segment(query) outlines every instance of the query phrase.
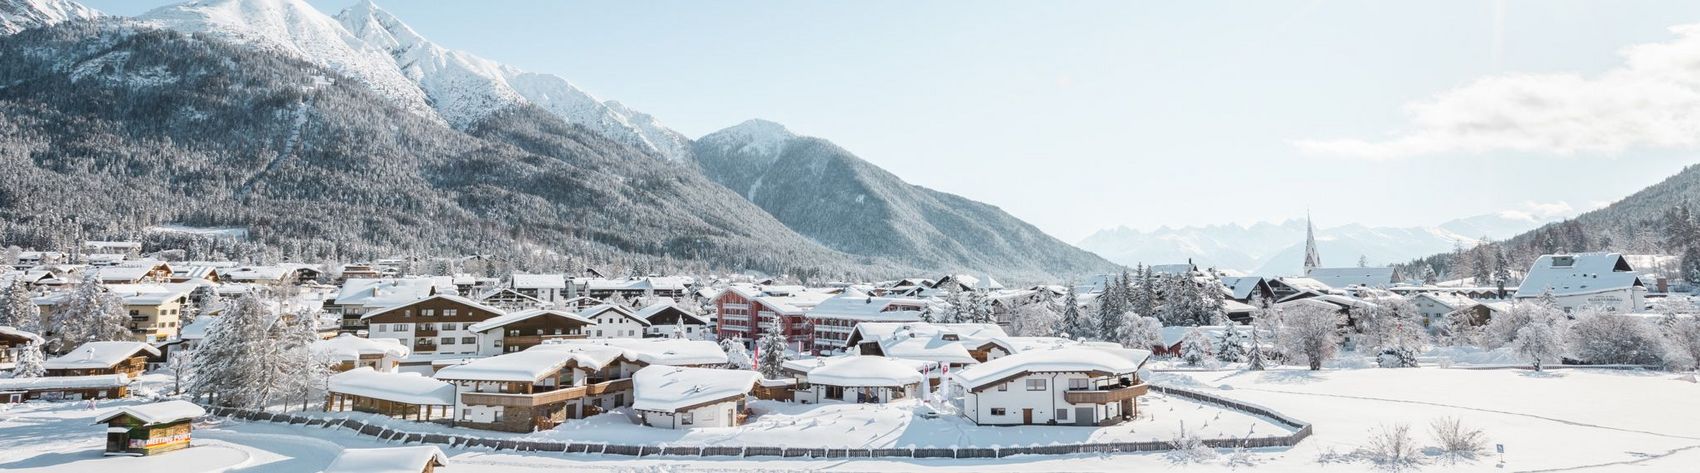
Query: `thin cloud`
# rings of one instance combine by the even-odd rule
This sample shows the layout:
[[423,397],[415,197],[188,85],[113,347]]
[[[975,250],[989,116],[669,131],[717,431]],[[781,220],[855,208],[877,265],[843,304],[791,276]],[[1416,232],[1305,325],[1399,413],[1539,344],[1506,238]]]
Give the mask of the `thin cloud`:
[[1308,153],[1374,159],[1393,159],[1442,153],[1526,152],[1566,156],[1581,154],[1614,154],[1631,149],[1700,149],[1700,24],[1670,27],[1677,37],[1672,41],[1631,46],[1620,51],[1624,64],[1592,78],[1574,74],[1514,74],[1491,76],[1404,107],[1411,120],[1410,130],[1382,139],[1331,139],[1294,141],[1294,145]]

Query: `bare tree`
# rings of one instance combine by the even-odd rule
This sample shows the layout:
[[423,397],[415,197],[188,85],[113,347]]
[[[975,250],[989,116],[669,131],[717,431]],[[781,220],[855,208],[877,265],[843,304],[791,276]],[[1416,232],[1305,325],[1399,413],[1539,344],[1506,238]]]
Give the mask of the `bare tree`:
[[1338,348],[1340,341],[1340,328],[1344,323],[1344,317],[1336,311],[1328,307],[1306,304],[1298,304],[1282,310],[1281,323],[1279,330],[1279,339],[1282,349],[1289,357],[1306,359],[1310,370],[1320,370],[1323,362],[1332,357]]

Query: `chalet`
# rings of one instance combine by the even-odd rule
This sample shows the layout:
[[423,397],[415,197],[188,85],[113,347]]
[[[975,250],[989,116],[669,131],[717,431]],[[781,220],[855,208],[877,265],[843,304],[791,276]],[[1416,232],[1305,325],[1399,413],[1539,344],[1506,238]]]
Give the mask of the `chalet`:
[[1433,292],[1411,295],[1410,300],[1424,320],[1424,325],[1432,330],[1438,329],[1446,326],[1451,315],[1461,311],[1470,311],[1473,325],[1483,325],[1490,319],[1493,310],[1487,305],[1463,295],[1451,293]]
[[145,369],[149,359],[158,357],[162,354],[148,343],[120,341],[87,342],[64,355],[43,361],[47,376],[77,376],[122,374],[130,378],[138,377]]
[[362,317],[370,311],[393,307],[421,300],[438,294],[436,282],[427,278],[377,279],[351,278],[345,280],[335,298],[327,302],[326,312],[342,315],[342,332],[355,333],[366,329],[366,321]]
[[924,378],[920,371],[932,365],[928,362],[902,360],[878,356],[847,355],[843,356],[793,360],[785,361],[782,371],[795,379],[795,401],[806,403],[837,402],[884,403],[921,395],[921,386]]
[[813,328],[806,320],[807,312],[832,296],[823,292],[813,291],[797,286],[731,286],[716,298],[713,305],[716,309],[718,338],[739,340],[749,345],[766,333],[779,333],[784,335],[792,350],[808,352],[813,345]]
[[341,372],[363,367],[382,372],[393,372],[397,370],[402,359],[410,355],[411,350],[397,339],[381,338],[364,338],[345,333],[330,339],[313,342],[312,350],[338,363],[334,370]]
[[693,339],[702,339],[708,336],[708,321],[682,309],[670,300],[655,303],[636,311],[635,315],[649,323],[644,333],[644,337],[673,337],[677,331],[682,331],[682,338]]
[[1615,253],[1581,253],[1571,254],[1543,255],[1534,262],[1514,297],[1519,300],[1539,298],[1549,293],[1559,307],[1568,312],[1584,307],[1594,307],[1608,312],[1627,313],[1637,312],[1643,309],[1646,289],[1639,275],[1622,255]]
[[187,283],[170,283],[166,284],[105,284],[106,291],[121,298],[125,309],[130,318],[129,328],[137,341],[154,342],[162,342],[176,337],[181,327],[182,314],[198,286]]
[[311,266],[296,264],[283,264],[270,266],[243,266],[219,270],[219,276],[224,282],[259,284],[286,284],[295,285],[315,281],[320,275],[318,270]]
[[472,325],[506,314],[504,310],[454,295],[438,294],[423,299],[365,313],[361,318],[368,327],[369,338],[389,338],[397,340],[417,354],[477,354],[479,350],[477,333],[469,329]]
[[812,343],[808,351],[817,355],[834,353],[847,348],[847,342],[858,325],[866,323],[894,323],[919,322],[923,311],[927,309],[927,301],[919,299],[860,296],[838,296],[820,302],[805,313],[806,323],[813,327]]
[[379,279],[384,277],[384,272],[375,265],[363,263],[344,264],[338,271],[339,277],[339,282],[345,283],[352,280],[361,279]]
[[517,273],[512,275],[509,288],[520,294],[539,300],[551,303],[566,298],[567,280],[562,274],[533,274]]
[[1254,305],[1261,300],[1275,300],[1275,294],[1269,283],[1265,278],[1252,276],[1244,277],[1224,277],[1220,279],[1225,298],[1239,302]]
[[1145,394],[1148,388],[1137,373],[1150,356],[1150,351],[1101,347],[1075,346],[1026,351],[953,372],[951,379],[952,397],[962,416],[978,425],[1032,425],[1037,424],[1095,426],[1108,425],[1134,418],[1137,414],[1137,397]]
[[[1014,353],[1018,349],[1009,342],[1018,337],[1009,337],[1002,327],[995,324],[956,323],[952,324],[917,322],[868,322],[858,324],[843,344],[844,351],[854,354],[899,357],[913,354],[912,346],[889,354],[885,348],[912,339],[926,340],[930,345],[957,344],[977,363]],[[949,361],[928,355],[927,361]],[[972,363],[964,360],[957,365]],[[961,360],[952,353],[952,359]]]
[[65,254],[61,252],[47,251],[23,251],[18,254],[18,258],[14,267],[18,269],[26,269],[42,265],[48,265],[59,264],[68,262]]
[[1389,267],[1344,267],[1340,268],[1309,268],[1305,276],[1333,288],[1363,287],[1384,289],[1390,287],[1394,282],[1394,269]]
[[551,340],[562,339],[581,339],[586,337],[585,330],[594,325],[593,321],[585,318],[576,313],[558,309],[529,309],[510,313],[473,324],[468,330],[478,334],[478,354],[487,356],[522,351]]
[[333,375],[329,377],[325,411],[351,411],[373,413],[403,419],[430,421],[434,418],[443,419],[453,418],[456,390],[453,384],[416,373],[399,373],[375,371],[369,367],[363,366]]
[[404,447],[344,449],[321,473],[434,473],[437,468],[448,466],[448,459],[437,446],[412,446]]
[[39,335],[8,326],[0,326],[0,364],[12,363],[16,360],[17,354],[25,345],[36,344],[45,344],[44,339]]
[[1269,285],[1274,296],[1273,301],[1284,301],[1300,293],[1307,292],[1326,293],[1332,290],[1330,286],[1317,280],[1305,277],[1282,277],[1265,280]]
[[930,287],[938,291],[993,291],[1005,289],[1003,285],[989,276],[981,278],[965,274],[951,274],[940,278]]
[[188,448],[191,442],[193,420],[206,414],[204,409],[188,401],[174,400],[157,403],[122,407],[103,414],[95,419],[94,423],[108,425],[105,456],[146,456]]
[[620,279],[590,278],[574,278],[575,294],[605,300],[618,296],[628,299],[655,297],[664,297],[677,298],[685,296],[691,281],[682,277],[668,277],[651,276]]
[[134,284],[171,282],[173,271],[167,263],[155,261],[131,261],[120,265],[103,267],[94,269],[97,279],[104,284]]
[[455,424],[485,429],[520,432],[549,429],[568,418],[580,418],[627,405],[632,399],[631,375],[648,365],[691,366],[720,366],[727,362],[726,355],[715,342],[663,339],[609,339],[605,340],[555,340],[522,351],[469,361],[440,369],[434,377],[457,385]]
[[128,396],[128,386],[132,381],[130,377],[120,374],[73,376],[58,376],[23,378],[0,378],[0,402],[9,403],[19,403],[32,400],[53,401],[77,401],[85,399],[116,399]]
[[631,310],[617,304],[602,304],[579,312],[580,317],[591,321],[595,324],[585,329],[585,333],[588,338],[596,339],[609,338],[642,338],[650,324]]
[[748,413],[745,403],[761,374],[752,371],[651,365],[636,372],[633,376],[634,401],[632,407],[642,425],[670,429],[687,429],[705,427],[735,427],[742,424]]
[[487,292],[475,298],[481,303],[511,311],[516,311],[535,308],[548,307],[549,303],[535,297],[524,294],[512,288],[499,288]]

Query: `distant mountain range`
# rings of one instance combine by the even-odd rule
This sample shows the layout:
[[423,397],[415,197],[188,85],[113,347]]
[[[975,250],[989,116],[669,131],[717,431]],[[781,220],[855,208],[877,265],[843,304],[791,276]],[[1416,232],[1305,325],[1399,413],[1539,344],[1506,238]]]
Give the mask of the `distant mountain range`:
[[[1061,242],[989,205],[911,185],[821,139],[792,136],[776,123],[748,122],[693,142],[647,114],[591,96],[558,76],[532,73],[437,45],[368,0],[330,16],[299,0],[203,0],[163,7],[131,19],[103,17],[68,0],[0,0],[0,23],[16,33],[0,39],[0,132],[9,134],[15,172],[0,177],[0,243],[54,248],[74,234],[115,237],[167,225],[247,229],[250,242],[279,257],[342,259],[383,257],[406,253],[499,255],[532,267],[578,258],[642,271],[655,269],[748,270],[822,277],[912,275],[945,271],[985,273],[1002,278],[1045,279],[1111,270],[1114,264]],[[57,205],[40,200],[68,189],[98,189]]]
[[[1173,228],[1164,227],[1148,232],[1121,227],[1101,230],[1080,241],[1078,246],[1125,265],[1178,263],[1190,260],[1202,265],[1268,276],[1299,274],[1302,268],[1305,231],[1305,220],[1296,219],[1278,223],[1259,223],[1249,226],[1231,225]],[[1360,257],[1377,266],[1406,262],[1410,259],[1453,250],[1456,245],[1474,247],[1483,237],[1494,240],[1504,239],[1558,219],[1558,217],[1540,218],[1525,214],[1504,213],[1462,218],[1431,227],[1372,227],[1356,224],[1317,228],[1318,248],[1325,266],[1357,266]]]

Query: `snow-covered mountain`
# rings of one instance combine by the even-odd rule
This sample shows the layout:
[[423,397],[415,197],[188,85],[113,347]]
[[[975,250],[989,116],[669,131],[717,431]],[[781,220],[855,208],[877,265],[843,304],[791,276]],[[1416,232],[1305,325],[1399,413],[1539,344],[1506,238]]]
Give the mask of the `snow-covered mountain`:
[[99,12],[71,0],[0,0],[0,34],[11,34],[29,28],[52,25],[71,20],[90,19],[99,16]]
[[294,55],[358,79],[405,109],[429,115],[460,129],[469,129],[490,117],[529,103],[601,135],[674,161],[688,157],[689,139],[659,124],[654,118],[612,102],[605,103],[558,76],[532,73],[433,43],[398,18],[367,0],[348,8],[333,18],[301,0],[199,0],[165,7],[144,14],[139,19],[180,31],[209,33]]
[[823,139],[796,135],[775,122],[753,120],[703,137],[696,142],[695,158],[705,175],[761,207],[790,228],[832,249],[865,257],[888,257],[928,269],[981,272],[1016,279],[1054,279],[1060,276],[1077,276],[1116,269],[1114,264],[1058,240],[991,205],[913,185]]
[[[1262,275],[1286,275],[1299,273],[1302,265],[1305,221],[1295,219],[1280,223],[1259,223],[1251,225],[1219,225],[1177,228],[1162,227],[1149,232],[1122,227],[1100,230],[1077,245],[1121,264],[1166,264],[1191,260],[1198,264]],[[1373,265],[1401,263],[1411,259],[1452,250],[1456,245],[1473,246],[1483,238],[1500,240],[1556,220],[1558,216],[1545,219],[1516,214],[1492,214],[1458,219],[1428,227],[1371,227],[1357,224],[1318,228],[1317,239],[1324,266],[1356,266],[1361,256]]]

